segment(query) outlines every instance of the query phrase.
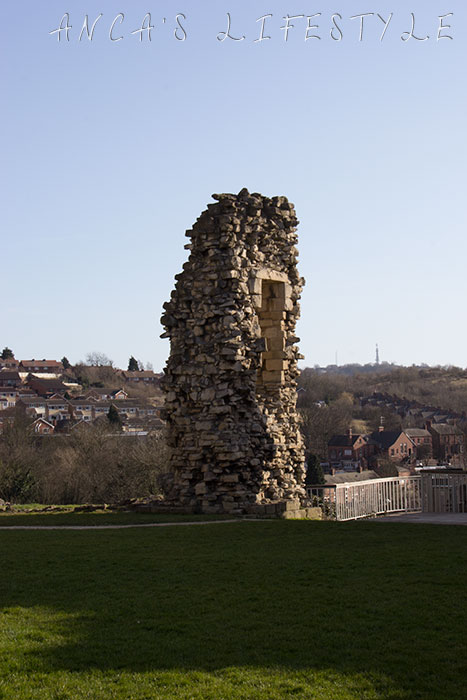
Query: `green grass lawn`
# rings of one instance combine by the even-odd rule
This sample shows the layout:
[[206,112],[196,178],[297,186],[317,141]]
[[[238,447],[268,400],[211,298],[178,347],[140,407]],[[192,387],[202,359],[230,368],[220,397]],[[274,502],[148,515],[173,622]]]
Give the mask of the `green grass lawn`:
[[465,700],[467,645],[466,605],[467,528],[386,523],[355,523],[272,521],[146,529],[81,531],[0,531],[0,699],[101,700],[120,699],[143,700],[280,700],[284,698],[323,700]]
[[156,514],[151,513],[99,511],[87,513],[70,511],[55,513],[32,513],[10,512],[0,513],[0,527],[23,526],[67,526],[122,525],[170,522],[189,522],[233,519],[227,516],[221,515]]

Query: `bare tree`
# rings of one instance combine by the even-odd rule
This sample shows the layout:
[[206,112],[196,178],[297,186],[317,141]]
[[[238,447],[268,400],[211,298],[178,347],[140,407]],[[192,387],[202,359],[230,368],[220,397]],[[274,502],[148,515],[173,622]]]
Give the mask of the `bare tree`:
[[96,367],[108,366],[113,367],[113,361],[105,354],[97,351],[93,351],[86,355],[86,364],[90,366],[98,366]]

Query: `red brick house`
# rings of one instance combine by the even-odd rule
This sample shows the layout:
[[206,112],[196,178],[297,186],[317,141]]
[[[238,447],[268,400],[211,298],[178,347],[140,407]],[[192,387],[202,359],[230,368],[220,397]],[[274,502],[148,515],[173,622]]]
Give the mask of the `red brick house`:
[[431,435],[433,448],[433,457],[442,462],[447,462],[453,465],[460,466],[464,466],[464,437],[461,429],[454,425],[443,423],[433,423],[427,420],[426,427]]
[[379,431],[375,431],[369,436],[371,440],[376,446],[376,451],[380,456],[385,456],[394,461],[403,461],[401,460],[415,457],[416,453],[416,447],[414,443],[405,431],[400,430],[396,431],[385,431],[380,428]]
[[42,418],[37,418],[31,425],[32,430],[36,433],[41,435],[46,434],[52,434],[54,431],[54,426],[46,420]]
[[374,449],[373,445],[369,444],[365,436],[358,434],[353,434],[352,429],[349,428],[346,435],[335,435],[328,441],[328,459],[329,463],[339,462],[343,464],[348,463],[348,464],[358,462],[365,460],[374,453]]
[[409,428],[404,431],[410,438],[415,445],[417,458],[422,459],[426,459],[431,457],[433,452],[432,437],[430,433],[427,429],[413,428]]

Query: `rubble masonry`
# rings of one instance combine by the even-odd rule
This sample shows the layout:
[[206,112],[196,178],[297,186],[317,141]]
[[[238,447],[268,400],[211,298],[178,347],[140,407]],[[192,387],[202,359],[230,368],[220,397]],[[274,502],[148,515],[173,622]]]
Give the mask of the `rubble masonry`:
[[244,189],[238,194],[212,195],[217,203],[210,204],[186,235],[191,238],[189,259],[184,265],[161,320],[171,341],[170,355],[162,384],[166,396],[163,417],[167,422],[172,478],[167,494],[167,500],[202,512],[251,513],[280,501],[292,502],[298,509],[304,494],[304,451],[296,408],[297,351],[295,329],[299,311],[298,301],[304,282],[297,272],[297,221],[294,208],[285,197],[267,198]]

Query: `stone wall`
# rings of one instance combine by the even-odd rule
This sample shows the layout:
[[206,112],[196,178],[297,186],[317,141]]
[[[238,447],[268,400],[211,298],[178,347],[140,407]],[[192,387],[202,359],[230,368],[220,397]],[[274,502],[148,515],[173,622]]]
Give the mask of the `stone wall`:
[[296,386],[298,350],[296,346],[295,327],[299,312],[298,300],[304,283],[297,270],[297,221],[293,205],[284,197],[267,198],[244,190],[237,194],[212,195],[217,202],[209,205],[186,235],[191,238],[189,259],[184,265],[161,320],[166,330],[162,337],[170,337],[171,349],[161,386],[166,393],[163,415],[168,426],[172,479],[167,491],[167,500],[204,512],[253,513],[265,505],[304,497],[304,452],[296,410]]

